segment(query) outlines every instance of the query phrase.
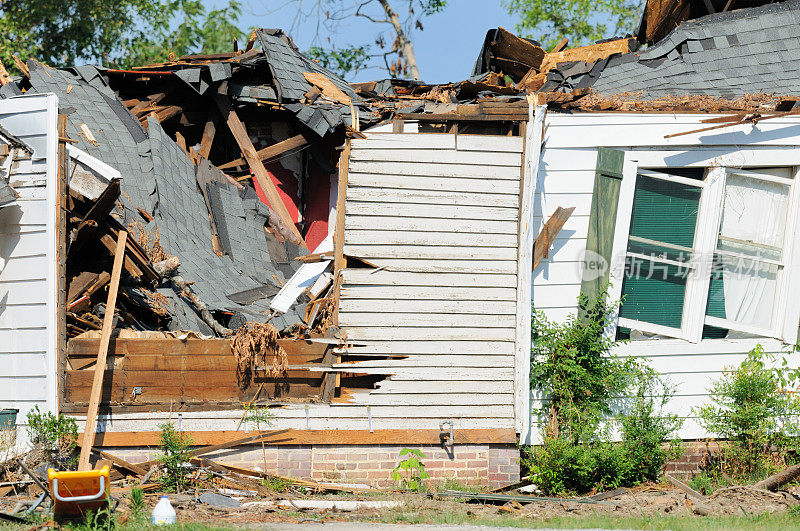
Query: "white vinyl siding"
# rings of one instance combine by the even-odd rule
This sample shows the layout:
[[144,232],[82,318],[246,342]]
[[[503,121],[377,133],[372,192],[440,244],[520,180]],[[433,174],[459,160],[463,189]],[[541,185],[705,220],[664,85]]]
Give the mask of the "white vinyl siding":
[[[57,353],[56,342],[56,302],[57,280],[55,234],[55,196],[57,139],[56,134],[57,100],[54,95],[36,95],[0,100],[0,127],[34,148],[31,156],[20,150],[11,149],[14,160],[11,169],[10,184],[20,194],[15,204],[0,209],[0,408],[15,408],[20,410],[17,419],[18,425],[25,425],[28,411],[38,405],[41,410],[55,411],[57,407],[56,396]],[[21,430],[17,440],[21,443],[25,438],[25,431]]]
[[379,268],[344,269],[338,323],[352,345],[344,351],[349,355],[405,355],[406,359],[362,361],[351,365],[352,370],[389,375],[376,390],[355,396],[353,402],[370,406],[374,427],[397,427],[392,418],[402,418],[402,427],[436,428],[439,421],[450,417],[460,427],[514,428],[514,390],[519,200],[523,139],[515,137],[428,134],[375,134],[352,142],[345,212],[345,254],[363,259]]
[[[777,119],[751,126],[739,126],[669,138],[664,135],[698,129],[710,115],[633,114],[615,113],[561,115],[550,112],[545,121],[547,125],[534,195],[535,234],[559,206],[577,208],[555,240],[548,256],[534,272],[532,287],[534,307],[545,312],[550,319],[561,322],[576,311],[581,282],[583,254],[585,250],[598,147],[610,147],[627,151],[626,160],[637,159],[634,168],[727,166],[733,168],[756,165],[778,167],[800,166],[800,119],[793,117]],[[638,356],[646,359],[677,386],[677,395],[670,404],[669,408],[687,420],[680,434],[685,439],[706,436],[691,414],[691,408],[708,400],[707,388],[713,380],[721,376],[725,367],[739,364],[758,342],[769,352],[785,352],[789,349],[775,338],[753,339],[706,339],[696,343],[675,339],[659,339],[632,342],[617,349],[616,354]],[[797,299],[798,264],[793,264],[790,298]],[[534,425],[541,401],[534,399],[532,405]],[[630,204],[625,209],[620,196],[620,209],[630,215]],[[793,313],[790,319],[796,331],[798,318]],[[769,164],[762,163],[768,149]],[[616,236],[626,241],[628,235]]]

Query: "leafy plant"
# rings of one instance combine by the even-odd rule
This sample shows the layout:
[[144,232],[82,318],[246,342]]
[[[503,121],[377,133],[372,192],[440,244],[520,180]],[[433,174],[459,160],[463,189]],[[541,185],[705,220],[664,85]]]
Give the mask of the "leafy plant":
[[145,504],[144,499],[143,492],[142,488],[138,487],[133,487],[129,494],[130,510],[133,517],[135,519],[142,515],[145,510]]
[[421,460],[425,458],[424,453],[420,450],[408,448],[404,448],[399,453],[399,457],[408,456],[397,464],[392,473],[392,479],[400,484],[401,488],[405,490],[421,491],[423,487],[424,481],[431,476],[426,472],[424,463]]
[[573,46],[589,44],[600,39],[607,38],[634,31],[644,4],[644,0],[603,0],[599,2],[593,2],[589,0],[503,0],[504,7],[512,14],[519,16],[520,20],[516,27],[518,31],[541,41],[548,51],[563,37],[567,37]]
[[[530,471],[536,484],[546,493],[584,492],[595,488],[615,488],[657,479],[664,463],[675,450],[662,445],[681,424],[677,416],[664,413],[663,408],[675,392],[653,370],[633,358],[617,358],[608,352],[619,344],[604,333],[619,303],[607,303],[607,287],[593,301],[581,293],[578,300],[580,317],[572,315],[562,324],[550,322],[542,312],[534,312],[532,322],[533,346],[532,350],[531,385],[544,398],[540,416],[545,429],[542,445],[524,449],[522,462]],[[612,442],[614,427],[620,431],[621,443]]]
[[711,403],[694,409],[701,426],[709,432],[727,440],[719,460],[710,465],[730,474],[750,481],[771,473],[788,463],[789,451],[796,446],[795,436],[799,434],[797,418],[800,413],[800,398],[784,389],[796,386],[800,378],[800,372],[796,369],[789,369],[785,355],[777,368],[766,363],[776,361],[776,355],[766,353],[761,345],[757,345],[739,366],[726,369],[722,377],[714,381],[709,389]]
[[262,485],[268,489],[274,492],[280,493],[285,492],[290,488],[292,484],[288,481],[282,478],[274,476],[270,476],[261,480]]
[[163,490],[181,492],[189,486],[189,471],[188,464],[191,457],[190,448],[192,441],[191,437],[185,433],[176,431],[170,422],[165,422],[159,426],[160,430],[160,446],[161,454],[158,458],[162,468],[162,472],[159,478],[159,482]]
[[42,413],[37,404],[27,415],[28,431],[32,442],[42,449],[56,454],[57,459],[74,460],[77,446],[78,428],[74,418],[46,411]]

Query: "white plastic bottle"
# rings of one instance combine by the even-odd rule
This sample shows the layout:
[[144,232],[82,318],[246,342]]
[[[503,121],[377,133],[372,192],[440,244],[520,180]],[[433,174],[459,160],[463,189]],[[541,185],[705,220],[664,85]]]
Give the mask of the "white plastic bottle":
[[152,512],[152,523],[155,525],[165,525],[174,524],[176,521],[176,513],[167,496],[162,496]]

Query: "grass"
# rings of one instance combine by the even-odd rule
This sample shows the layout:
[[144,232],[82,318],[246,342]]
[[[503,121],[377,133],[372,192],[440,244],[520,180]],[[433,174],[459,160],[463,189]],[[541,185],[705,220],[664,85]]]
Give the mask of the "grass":
[[785,514],[779,515],[707,517],[677,516],[621,517],[602,516],[543,518],[525,518],[513,516],[500,516],[484,518],[470,517],[466,515],[450,513],[434,515],[425,515],[405,513],[382,518],[378,521],[385,523],[410,524],[444,524],[455,525],[466,524],[491,527],[515,527],[533,529],[539,528],[586,529],[598,528],[609,529],[635,529],[687,531],[702,530],[727,530],[731,529],[750,530],[800,530],[800,517]]

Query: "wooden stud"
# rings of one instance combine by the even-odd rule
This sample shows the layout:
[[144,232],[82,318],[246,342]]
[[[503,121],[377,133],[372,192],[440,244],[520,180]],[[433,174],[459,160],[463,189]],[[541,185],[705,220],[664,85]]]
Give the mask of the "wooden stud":
[[[262,161],[265,161],[277,157],[290,150],[300,147],[308,143],[306,139],[303,135],[297,135],[262,149],[256,152],[257,157]],[[222,170],[245,164],[247,162],[242,157],[217,167]]]
[[121,276],[127,233],[123,229],[119,234],[112,271],[111,280],[105,311],[99,349],[84,432],[84,436],[80,454],[78,470],[82,471],[89,470],[89,459],[96,429],[97,417],[106,365],[107,354],[111,335],[120,277]]
[[341,270],[347,267],[347,260],[343,253],[344,243],[345,209],[348,176],[349,174],[349,162],[351,147],[350,140],[346,140],[344,147],[341,153],[338,168],[338,189],[334,235],[334,280],[333,295],[335,303],[335,314],[334,321],[338,327],[338,304],[342,279],[341,278]]
[[250,33],[244,52],[248,52],[253,49],[257,36],[257,34],[256,30],[254,30]]
[[216,131],[216,124],[218,117],[217,113],[212,108],[209,112],[209,116],[204,128],[199,151],[198,150],[198,155],[206,159],[208,159]]
[[218,107],[255,177],[267,198],[269,205],[278,215],[294,239],[293,243],[305,247],[305,243],[290,214],[279,194],[277,189],[257,153],[251,141],[244,125],[240,120],[227,97],[221,93],[215,96]]
[[63,402],[65,390],[63,378],[66,367],[67,335],[66,316],[67,294],[66,271],[67,247],[68,168],[69,160],[65,143],[59,139],[66,137],[67,115],[59,113],[57,121],[57,130],[59,138],[58,151],[58,171],[56,201],[56,231],[57,288],[57,327],[56,331],[57,345],[56,351],[58,368],[57,387],[57,398],[59,407]]

